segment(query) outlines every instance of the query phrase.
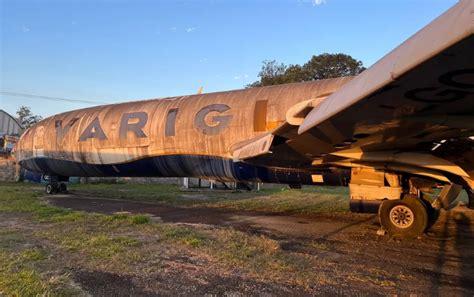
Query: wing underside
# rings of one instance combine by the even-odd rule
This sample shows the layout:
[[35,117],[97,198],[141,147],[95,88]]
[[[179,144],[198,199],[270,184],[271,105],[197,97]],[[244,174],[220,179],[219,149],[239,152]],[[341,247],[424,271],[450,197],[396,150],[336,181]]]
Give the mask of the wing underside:
[[266,139],[271,145],[260,144],[261,150],[256,154],[248,154],[242,157],[250,162],[263,163],[277,163],[286,158],[295,166],[305,166],[309,169],[326,167],[381,166],[431,177],[441,180],[455,176],[472,181],[474,174],[474,155],[473,150],[474,118],[474,1],[461,1],[371,67],[326,98],[304,102],[291,110],[287,116],[287,122],[276,129]]

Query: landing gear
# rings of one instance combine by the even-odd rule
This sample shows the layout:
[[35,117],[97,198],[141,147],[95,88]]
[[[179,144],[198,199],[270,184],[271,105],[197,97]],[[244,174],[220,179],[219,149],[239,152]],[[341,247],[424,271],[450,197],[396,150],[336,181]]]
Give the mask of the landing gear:
[[406,194],[403,199],[391,200],[386,200],[382,202],[378,212],[380,223],[387,232],[393,235],[405,237],[415,237],[423,233],[428,228],[429,218],[428,210],[422,200],[415,196]]
[[420,200],[424,203],[428,213],[428,225],[426,229],[427,230],[432,227],[437,220],[438,220],[440,213],[440,209],[434,208],[432,204],[432,200],[428,199],[427,200],[425,195],[424,194]]
[[47,182],[47,183],[45,187],[45,193],[49,195],[62,192],[67,192],[67,187],[66,183],[69,179],[69,177],[43,175],[41,179]]
[[45,189],[45,193],[49,195],[51,195],[57,192],[58,190],[57,184],[52,183],[48,183],[47,185],[46,183]]
[[51,195],[57,193],[63,193],[67,192],[67,185],[64,183],[47,183],[45,187],[45,193],[49,195]]
[[466,190],[468,197],[468,208],[473,209],[474,209],[474,189],[469,189],[471,188],[467,189]]
[[67,192],[67,185],[64,183],[60,183],[59,186],[59,192],[63,192],[63,193]]
[[[378,212],[379,220],[383,229],[392,235],[407,237],[415,237],[420,235],[433,225],[439,217],[440,209],[449,210],[456,205],[455,201],[463,187],[459,184],[453,183],[446,183],[436,198],[431,198],[428,194],[434,186],[439,186],[439,182],[427,178],[405,175],[376,168],[354,167],[351,171],[351,181],[349,185],[351,200],[350,205],[353,212]],[[467,189],[470,207],[474,207],[474,192],[471,188]]]

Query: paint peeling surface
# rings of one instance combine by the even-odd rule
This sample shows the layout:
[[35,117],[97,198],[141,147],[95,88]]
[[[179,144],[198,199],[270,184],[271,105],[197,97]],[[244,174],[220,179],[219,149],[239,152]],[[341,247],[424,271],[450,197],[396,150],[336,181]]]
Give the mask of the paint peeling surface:
[[[17,146],[16,157],[27,169],[50,174],[82,173],[85,177],[94,174],[139,174],[155,176],[201,176],[253,180],[274,180],[265,177],[279,174],[306,176],[300,180],[312,180],[309,174],[318,175],[329,172],[339,169],[366,166],[393,170],[400,173],[419,175],[465,185],[474,190],[474,67],[474,34],[472,18],[473,1],[461,1],[368,69],[354,78],[348,77],[208,94],[203,94],[102,106],[60,114],[44,120],[25,133]],[[123,167],[133,168],[134,164],[141,164],[134,173]],[[259,168],[266,168],[271,174],[262,173]],[[205,157],[213,157],[207,164]],[[276,180],[288,180],[286,176]]]
[[[336,91],[351,78],[339,78],[319,81],[217,93],[159,99],[101,106],[74,111],[57,115],[44,120],[26,132],[21,139],[16,151],[17,159],[27,168],[34,171],[51,173],[59,175],[92,176],[112,175],[177,176],[219,176],[225,178],[247,175],[247,173],[237,173],[239,165],[233,161],[233,148],[236,144],[252,140],[269,133],[271,127],[285,123],[286,111],[293,105],[303,101]],[[266,101],[266,110],[262,113],[262,106],[258,103],[263,97]],[[213,161],[208,163],[195,160],[203,160],[212,155]],[[138,162],[147,159],[145,164]],[[266,143],[267,151],[270,143]]]

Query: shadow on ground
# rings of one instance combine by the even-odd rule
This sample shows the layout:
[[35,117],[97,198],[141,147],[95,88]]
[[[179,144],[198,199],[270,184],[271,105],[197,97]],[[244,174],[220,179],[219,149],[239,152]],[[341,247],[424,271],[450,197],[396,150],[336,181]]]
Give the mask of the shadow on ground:
[[[110,214],[121,212],[148,214],[158,221],[173,223],[211,226],[217,228],[232,228],[251,234],[262,234],[278,241],[282,249],[294,253],[300,253],[334,263],[334,271],[342,271],[350,277],[358,278],[350,271],[366,271],[366,279],[373,277],[375,283],[382,277],[385,281],[380,283],[381,287],[390,286],[389,292],[397,294],[415,293],[437,296],[474,296],[474,236],[473,232],[474,212],[464,207],[458,207],[449,212],[442,212],[438,221],[427,234],[417,239],[402,240],[385,236],[377,236],[375,231],[379,228],[376,216],[364,214],[338,213],[324,213],[307,216],[288,215],[198,207],[188,208],[141,202],[97,198],[84,196],[78,193],[65,195],[48,197],[49,203],[57,206],[90,212]],[[207,293],[210,286],[228,283],[237,292],[246,286],[235,278],[212,280],[220,277],[207,275],[210,281],[192,292]],[[91,283],[87,278],[95,273],[81,271],[74,274],[79,282]],[[287,294],[292,290],[283,286],[266,291],[280,294]],[[344,288],[343,292],[367,292],[362,288]],[[100,275],[99,279],[105,282],[114,276]],[[264,293],[265,284],[254,283],[251,287],[260,287]],[[127,285],[125,280],[122,284],[130,289],[134,287]],[[330,293],[326,288],[320,293]],[[166,283],[166,275],[161,282]],[[134,295],[132,291],[124,291]]]

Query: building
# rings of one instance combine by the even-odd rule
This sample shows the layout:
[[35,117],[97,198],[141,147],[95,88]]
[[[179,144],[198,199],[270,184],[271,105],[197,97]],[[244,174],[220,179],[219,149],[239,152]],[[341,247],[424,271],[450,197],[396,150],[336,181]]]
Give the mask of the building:
[[4,111],[0,109],[0,136],[5,135],[12,135],[19,136],[21,132],[21,127],[17,120],[13,117]]
[[14,144],[18,139],[21,133],[22,128],[16,119],[4,111],[0,109],[0,153],[5,154],[10,154]]
[[4,111],[0,109],[0,181],[12,181],[16,180],[19,172],[19,168],[16,163],[12,155],[11,155],[14,143],[18,140],[21,133],[22,129],[20,125],[16,119]]

